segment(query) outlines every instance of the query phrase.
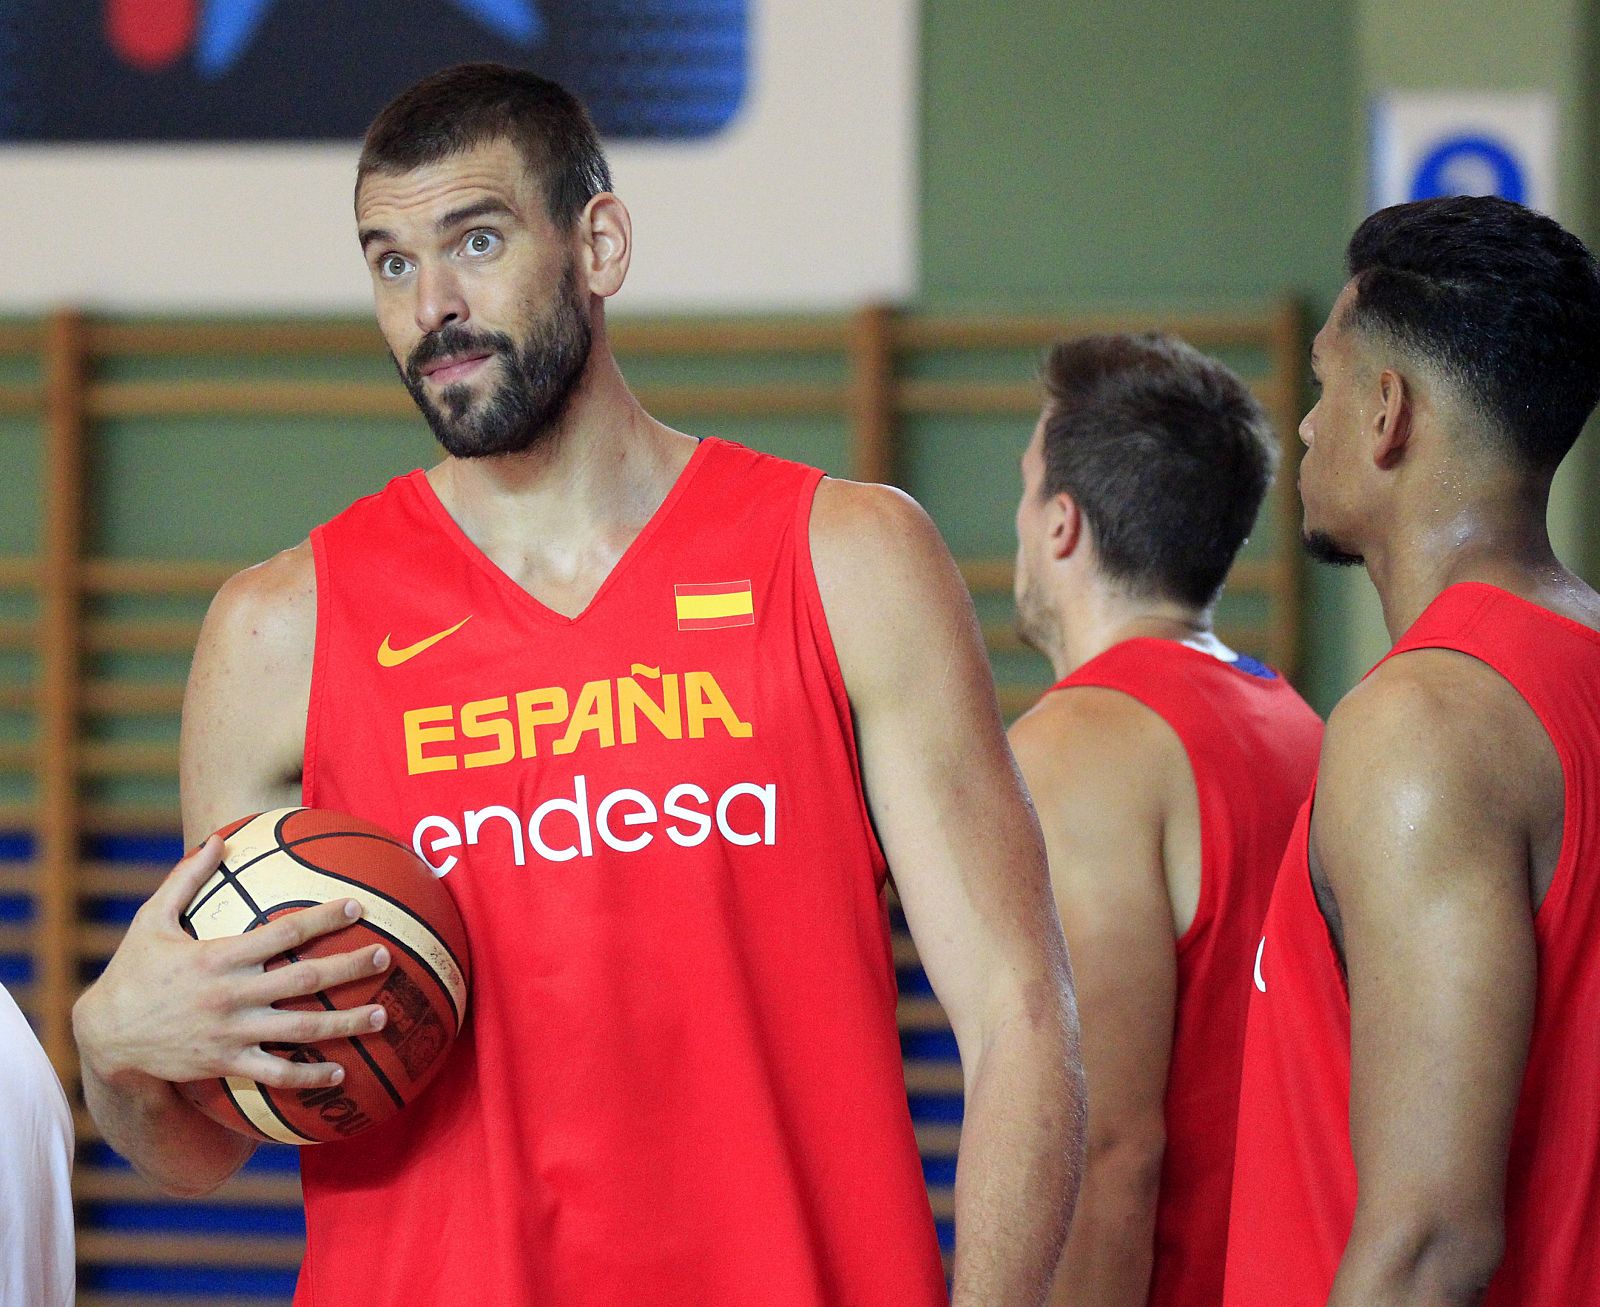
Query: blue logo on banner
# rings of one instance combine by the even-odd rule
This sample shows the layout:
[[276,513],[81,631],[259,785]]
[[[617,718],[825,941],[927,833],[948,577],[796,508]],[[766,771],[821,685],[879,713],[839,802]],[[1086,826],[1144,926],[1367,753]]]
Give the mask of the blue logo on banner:
[[[276,0],[210,0],[201,18],[197,54],[198,66],[203,75],[212,78],[224,75],[239,61]],[[500,37],[522,46],[532,45],[544,36],[545,24],[531,0],[451,0]]]
[[1527,203],[1528,186],[1523,165],[1506,145],[1490,137],[1476,134],[1462,134],[1445,138],[1426,153],[1420,162],[1409,189],[1409,198],[1415,200],[1460,195],[1494,195],[1519,203]]

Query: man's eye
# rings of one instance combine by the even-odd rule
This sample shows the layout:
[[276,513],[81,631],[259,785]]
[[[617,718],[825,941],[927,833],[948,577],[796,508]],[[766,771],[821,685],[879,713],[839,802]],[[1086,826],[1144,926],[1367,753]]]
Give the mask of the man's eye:
[[389,254],[382,257],[377,264],[380,275],[387,279],[397,278],[403,275],[409,266],[406,260],[397,254]]
[[482,256],[491,253],[498,247],[500,239],[496,233],[486,230],[479,230],[468,233],[462,245],[466,253],[475,256]]

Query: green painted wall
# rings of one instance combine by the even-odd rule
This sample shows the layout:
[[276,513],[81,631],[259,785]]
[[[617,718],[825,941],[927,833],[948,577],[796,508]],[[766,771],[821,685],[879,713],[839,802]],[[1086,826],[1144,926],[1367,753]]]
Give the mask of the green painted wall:
[[[1300,292],[1317,322],[1339,287],[1344,242],[1365,210],[1367,98],[1381,88],[1553,89],[1564,111],[1561,217],[1591,241],[1600,236],[1600,184],[1593,161],[1600,138],[1600,85],[1591,73],[1600,47],[1600,5],[1591,0],[1333,0],[1313,5],[1267,0],[1132,1],[1114,6],[1075,0],[926,0],[924,33],[923,304],[931,308],[1050,308],[1201,303]],[[1324,712],[1388,646],[1374,596],[1363,571],[1309,571],[1306,691]],[[930,457],[908,469],[913,486],[949,532],[986,549],[1003,548],[1010,522],[993,507],[1014,491],[996,486],[973,492],[971,452],[964,457]],[[1592,430],[1562,472],[1552,509],[1553,536],[1562,555],[1593,580],[1600,578],[1600,531],[1592,521],[1600,470],[1600,436]],[[997,478],[1014,477],[1008,447],[991,461]],[[1026,432],[982,436],[1020,447]]]
[[1338,288],[1337,258],[1350,218],[1350,178],[1357,165],[1349,124],[1356,91],[1353,4],[1346,0],[1303,5],[1274,0],[1128,0],[1115,6],[1080,0],[926,0],[924,23],[923,279],[927,306],[1200,301],[1258,298],[1295,286],[1323,295]]
[[[924,23],[922,269],[924,307],[1050,309],[1114,305],[1161,306],[1245,302],[1297,291],[1318,317],[1339,289],[1342,249],[1357,215],[1360,138],[1351,130],[1359,97],[1354,0],[1302,5],[1273,0],[1217,0],[1180,4],[1135,0],[1113,6],[1074,0],[927,0]],[[967,547],[1002,553],[1008,548],[1016,481],[1013,457],[1028,434],[981,432],[997,448],[987,464],[1001,484],[973,490],[973,457],[926,460],[907,469],[913,486],[943,526]],[[1305,683],[1316,705],[1326,709],[1353,677],[1341,634],[1348,627],[1353,596],[1342,580],[1321,572],[1307,576],[1312,629]]]

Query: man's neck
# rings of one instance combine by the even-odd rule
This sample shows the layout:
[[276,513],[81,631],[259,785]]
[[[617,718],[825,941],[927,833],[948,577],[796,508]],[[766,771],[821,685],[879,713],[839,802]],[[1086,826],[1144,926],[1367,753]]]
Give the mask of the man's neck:
[[429,472],[429,482],[447,511],[472,542],[507,573],[532,588],[543,575],[576,580],[586,573],[605,573],[661,505],[689,459],[696,442],[654,420],[637,404],[610,355],[597,350],[558,430],[531,449],[515,455],[473,459],[448,458]]
[[1152,638],[1192,644],[1207,651],[1226,653],[1225,649],[1212,633],[1210,608],[1198,609],[1167,600],[1134,599],[1121,594],[1101,593],[1088,596],[1061,620],[1051,660],[1058,680],[1066,677],[1098,655],[1125,641],[1138,638]]
[[1362,551],[1368,572],[1378,593],[1390,639],[1397,640],[1440,593],[1453,584],[1475,581],[1494,585],[1534,600],[1554,586],[1562,586],[1570,577],[1553,552],[1546,525],[1544,495],[1534,494],[1472,500],[1444,513],[1434,505],[1401,522]]

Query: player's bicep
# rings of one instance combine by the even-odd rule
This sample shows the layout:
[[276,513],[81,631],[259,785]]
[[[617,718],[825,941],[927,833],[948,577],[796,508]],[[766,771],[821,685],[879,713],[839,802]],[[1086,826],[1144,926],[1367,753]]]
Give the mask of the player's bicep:
[[1083,688],[1067,691],[1012,727],[1012,740],[1044,831],[1053,889],[1068,946],[1083,1029],[1082,1050],[1091,1093],[1091,1136],[1103,1144],[1114,1139],[1155,1137],[1161,1128],[1176,1001],[1176,953],[1163,856],[1163,812],[1158,781],[1162,760],[1152,754],[1164,745],[1138,716],[1149,711],[1114,691]]
[[315,629],[315,593],[309,560],[292,553],[231,579],[218,594],[203,624],[185,692],[180,745],[180,783],[185,836],[192,843],[225,822],[250,812],[297,803]]
[[925,968],[959,1038],[988,1027],[993,1005],[1012,1005],[1019,986],[1060,983],[1065,966],[1044,870],[1042,841],[1006,742],[971,600],[943,543],[920,509],[882,489],[828,482],[819,490],[811,537],[824,604],[855,715],[867,800]]
[[1395,678],[1357,699],[1330,722],[1312,827],[1312,852],[1338,900],[1351,1003],[1351,1136],[1365,1214],[1375,1219],[1428,1221],[1447,1210],[1485,1220],[1498,1219],[1510,1133],[1532,1026],[1536,965],[1524,834],[1506,785],[1457,711]]

